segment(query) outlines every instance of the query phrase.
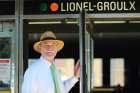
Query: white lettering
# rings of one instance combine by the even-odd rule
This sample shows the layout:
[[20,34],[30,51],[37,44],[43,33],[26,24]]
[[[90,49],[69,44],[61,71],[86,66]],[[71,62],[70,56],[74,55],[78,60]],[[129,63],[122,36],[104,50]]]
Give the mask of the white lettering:
[[132,6],[128,9],[131,10],[136,10],[135,6],[133,5],[135,5],[135,1],[131,2],[130,0],[129,4]]
[[110,5],[110,9],[111,11],[115,11],[116,9],[116,2],[111,2]]
[[76,11],[80,11],[78,10],[82,11],[83,7],[82,8],[82,3],[76,3]]
[[122,3],[124,4],[124,10],[128,10],[128,8],[126,6],[126,2]]
[[75,4],[76,3],[72,2],[70,4],[70,11],[75,11]]
[[98,2],[97,5],[97,10],[99,11],[103,11],[103,2]]
[[109,2],[104,2],[104,10],[109,10]]
[[90,2],[84,2],[83,7],[84,10],[85,8],[85,11],[88,11],[88,6],[89,8],[88,3]]
[[94,11],[94,9],[92,7],[91,1],[89,4],[89,11]]
[[100,1],[95,4],[91,3],[93,2],[88,2],[84,1],[86,2],[62,2],[61,5],[61,11],[64,12],[68,12],[66,11],[71,12],[75,12],[80,11],[84,9],[85,11],[92,12],[95,10],[100,11],[125,11],[136,10],[135,5],[135,1],[127,1],[129,2],[123,1],[118,1],[106,2],[108,1],[102,2]]
[[117,10],[121,11],[122,9],[123,11],[123,2],[119,2],[121,3],[117,2]]
[[63,6],[63,3],[61,3],[61,11],[66,11]]

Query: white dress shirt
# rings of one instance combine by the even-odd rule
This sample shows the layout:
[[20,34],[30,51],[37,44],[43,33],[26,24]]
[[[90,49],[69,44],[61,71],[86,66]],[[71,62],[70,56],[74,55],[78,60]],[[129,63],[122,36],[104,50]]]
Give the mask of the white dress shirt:
[[[24,76],[24,80],[22,86],[22,92],[20,93],[55,93],[54,84],[51,73],[50,66],[51,64],[42,57],[39,58],[41,59],[38,59],[35,63],[31,64],[27,70],[26,71]],[[71,77],[70,79],[63,81],[61,80],[60,75],[59,73],[58,76],[58,77],[60,81],[59,80],[60,84],[60,87],[61,93],[68,93],[69,91],[75,84],[78,80],[76,77]]]

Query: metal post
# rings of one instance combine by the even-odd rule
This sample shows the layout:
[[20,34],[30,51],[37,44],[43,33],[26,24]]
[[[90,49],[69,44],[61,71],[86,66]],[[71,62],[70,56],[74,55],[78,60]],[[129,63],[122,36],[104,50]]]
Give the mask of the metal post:
[[90,79],[90,84],[91,82],[90,87],[90,91],[93,92],[93,86],[92,81],[95,76],[93,78],[93,71],[94,67],[93,69],[92,64],[94,64],[93,61],[94,63],[93,59],[94,61],[94,39],[93,41],[94,35],[93,37],[94,31],[94,26],[93,22],[89,19],[90,25],[89,23],[89,28],[90,32],[89,30],[90,38],[90,74],[91,72]]
[[86,66],[85,51],[85,13],[83,10],[80,15],[80,18],[79,23],[80,21],[79,30],[80,30],[79,35],[79,39],[80,45],[79,43],[80,47],[80,63],[81,69],[80,84],[80,93],[87,93],[87,79]]
[[90,84],[91,82],[90,86],[90,90],[92,93],[93,89],[93,83],[92,85],[93,82],[92,81],[95,76],[93,78],[93,69],[94,69],[92,65],[93,63],[94,65],[93,61],[94,63],[93,59],[94,61],[94,42],[92,37],[90,35],[90,50],[91,48],[90,53],[91,57],[90,55],[90,62],[91,60],[90,65],[90,74],[91,72],[90,79]]
[[15,70],[16,68],[15,73],[16,73],[15,78],[15,93],[20,93],[22,79],[23,73],[23,8],[24,0],[15,0],[15,20],[16,18],[15,23],[16,25],[15,38],[16,45],[15,50],[15,63],[16,61]]

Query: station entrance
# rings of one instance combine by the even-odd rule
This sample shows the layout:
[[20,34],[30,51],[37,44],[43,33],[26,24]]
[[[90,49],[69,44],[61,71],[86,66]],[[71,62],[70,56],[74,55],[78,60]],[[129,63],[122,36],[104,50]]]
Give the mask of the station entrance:
[[[95,11],[88,11],[88,13],[84,15],[74,11],[70,12],[60,11],[56,12],[51,12],[51,9],[48,10],[48,1],[46,4],[46,0],[41,0],[37,1],[33,0],[0,0],[0,93],[20,93],[23,79],[24,72],[33,61],[39,58],[39,54],[34,51],[32,47],[34,42],[38,41],[40,36],[44,31],[49,30],[55,32],[57,37],[65,41],[65,46],[63,50],[58,54],[57,58],[60,69],[67,76],[62,79],[67,79],[68,77],[73,75],[73,69],[78,59],[80,59],[82,69],[80,81],[73,88],[70,92],[73,93],[79,93],[88,93],[92,92],[97,93],[112,93],[120,91],[124,93],[131,93],[139,91],[140,64],[139,61],[140,61],[139,57],[140,39],[139,24],[140,26],[139,0],[136,0],[130,3],[128,0],[122,2],[123,7],[120,8],[126,11],[114,10],[116,5],[119,1],[115,2],[109,1],[108,2],[95,0]],[[87,5],[91,5],[93,0],[89,0],[89,2],[83,4],[89,9]],[[61,61],[66,62],[64,67],[59,62]],[[65,71],[65,65],[70,71]],[[103,6],[108,3],[107,7]],[[63,4],[65,0],[61,0]],[[113,6],[109,7],[110,3]],[[131,9],[126,9],[131,6]],[[96,4],[99,6],[97,8]],[[126,7],[128,3],[128,7]],[[66,0],[69,1],[73,0]],[[84,2],[84,0],[81,1]]]
[[[33,61],[39,58],[39,54],[33,50],[33,45],[39,38],[42,33],[47,30],[55,32],[57,37],[65,41],[65,46],[63,50],[59,54],[57,57],[59,69],[68,77],[63,77],[63,79],[66,79],[73,75],[73,69],[78,59],[80,59],[80,55],[85,56],[86,63],[82,66],[86,68],[84,71],[86,71],[83,77],[87,79],[87,82],[82,82],[86,87],[82,91],[92,91],[96,93],[102,92],[113,93],[118,85],[124,93],[129,93],[129,91],[133,92],[134,91],[138,91],[139,87],[138,85],[139,79],[138,81],[139,73],[139,55],[135,54],[139,52],[139,42],[140,38],[139,33],[138,27],[139,29],[139,21],[129,20],[130,21],[122,20],[114,20],[116,21],[105,20],[104,21],[89,19],[85,20],[85,31],[84,35],[85,39],[84,45],[82,40],[80,30],[84,30],[82,28],[83,22],[79,21],[80,17],[78,18],[68,18],[34,19],[23,19],[23,52],[23,65],[20,64],[20,66],[23,68],[19,70],[20,74],[23,71],[23,74],[19,76],[23,78],[24,72]],[[0,46],[1,51],[0,53],[1,73],[5,73],[1,78],[1,93],[14,93],[20,88],[14,86],[21,86],[22,83],[18,83],[17,78],[19,77],[17,73],[17,67],[20,67],[16,60],[18,56],[17,55],[16,47],[18,46],[16,40],[15,26],[14,22],[8,21],[1,21],[1,30],[0,35],[1,39],[1,48]],[[71,89],[70,93],[74,93],[75,91],[80,92],[80,81]],[[85,50],[80,53],[81,45]],[[65,67],[69,68],[69,71],[65,71]],[[64,62],[65,66],[60,63],[60,61]],[[94,40],[94,41],[90,38],[91,36]],[[85,55],[81,55],[84,52]],[[119,78],[115,77],[119,75]],[[94,31],[94,33],[90,32]],[[84,60],[83,58],[82,56],[82,60]],[[92,66],[91,63],[89,63],[92,62]],[[132,31],[133,28],[133,33]],[[93,55],[91,56],[88,55]]]
[[[53,31],[56,35],[56,37],[64,41],[65,45],[64,44],[64,49],[58,53],[56,60],[56,65],[57,63],[58,67],[60,70],[66,77],[62,77],[63,79],[67,79],[72,76],[74,75],[74,67],[77,61],[79,60],[83,60],[84,64],[83,66],[81,62],[81,65],[83,69],[83,74],[81,74],[82,79],[83,79],[89,82],[81,82],[81,79],[76,85],[77,89],[71,90],[71,93],[74,93],[74,91],[81,92],[82,93],[91,91],[91,66],[92,62],[91,61],[93,58],[93,41],[90,34],[92,32],[87,30],[91,29],[92,28],[88,26],[88,27],[89,29],[86,28],[86,25],[90,25],[89,24],[90,21],[88,19],[88,24],[85,23],[85,18],[82,18],[84,16],[81,14],[81,19],[79,14],[79,18],[61,18],[39,19],[41,20],[35,19],[30,19],[24,20],[24,25],[23,27],[24,31],[23,38],[24,44],[23,42],[24,47],[23,50],[24,50],[23,54],[24,60],[24,71],[27,69],[30,64],[40,57],[40,54],[35,52],[33,49],[33,45],[37,40],[38,42],[39,38],[43,32],[48,31]],[[81,87],[82,87],[80,91],[80,83],[83,83]],[[70,69],[68,70],[66,72],[66,69]],[[84,21],[79,21],[79,20],[83,20]],[[84,55],[79,55],[79,54],[83,54]],[[78,52],[82,51],[81,52],[81,53]],[[83,57],[82,56],[84,56],[84,60]]]

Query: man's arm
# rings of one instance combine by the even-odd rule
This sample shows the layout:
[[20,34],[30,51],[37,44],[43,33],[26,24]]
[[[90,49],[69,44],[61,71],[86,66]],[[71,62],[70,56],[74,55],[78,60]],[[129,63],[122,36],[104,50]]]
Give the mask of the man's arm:
[[68,79],[63,82],[64,84],[65,89],[66,93],[68,93],[73,86],[78,82],[78,78],[74,77],[72,77]]
[[73,86],[78,82],[78,78],[80,77],[80,61],[78,60],[74,69],[74,76],[70,78],[69,79],[64,81],[64,84],[66,92],[68,93]]

